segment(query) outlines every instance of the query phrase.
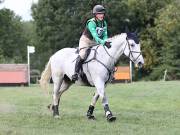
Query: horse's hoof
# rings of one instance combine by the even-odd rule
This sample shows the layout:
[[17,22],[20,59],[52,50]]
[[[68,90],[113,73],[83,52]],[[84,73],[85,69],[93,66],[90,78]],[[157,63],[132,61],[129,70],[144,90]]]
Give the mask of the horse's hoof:
[[90,120],[96,120],[96,118],[92,115],[90,115],[86,117]]
[[61,117],[59,115],[55,115],[54,117],[55,119],[59,119]]
[[51,111],[52,111],[52,104],[50,104],[46,107]]
[[116,117],[112,115],[108,115],[110,116],[107,116],[107,121],[110,122],[114,122],[116,119]]

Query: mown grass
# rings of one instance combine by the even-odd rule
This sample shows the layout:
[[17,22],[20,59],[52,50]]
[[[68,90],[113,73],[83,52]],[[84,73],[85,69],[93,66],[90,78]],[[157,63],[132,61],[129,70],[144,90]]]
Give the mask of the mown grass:
[[33,85],[30,87],[0,87],[0,135],[98,135],[102,134],[115,135],[180,135],[180,81],[173,81],[171,82],[140,82],[128,84],[115,84],[107,86],[107,93],[111,110],[117,117],[116,122],[110,123],[107,122],[104,116],[104,112],[100,102],[98,102],[94,112],[97,119],[96,121],[88,120],[86,119],[85,115],[93,94],[94,88],[76,86],[72,86],[62,97],[60,111],[61,115],[59,119],[54,119],[46,106],[51,102],[51,97],[44,94],[37,85]]

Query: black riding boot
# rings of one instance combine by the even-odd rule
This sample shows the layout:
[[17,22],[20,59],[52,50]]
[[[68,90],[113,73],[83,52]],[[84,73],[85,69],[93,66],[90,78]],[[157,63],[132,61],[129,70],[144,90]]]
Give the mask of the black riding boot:
[[76,60],[75,68],[75,72],[73,76],[72,74],[72,81],[74,81],[78,80],[78,75],[83,62],[83,58],[82,60],[80,56],[78,56]]

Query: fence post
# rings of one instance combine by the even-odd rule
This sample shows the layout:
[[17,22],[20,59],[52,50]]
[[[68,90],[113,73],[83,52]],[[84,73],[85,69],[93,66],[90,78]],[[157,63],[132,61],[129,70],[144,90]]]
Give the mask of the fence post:
[[129,63],[130,69],[130,82],[132,82],[132,63],[131,59]]
[[28,70],[28,86],[30,86],[30,53],[34,53],[35,51],[35,47],[33,46],[27,46],[27,56]]

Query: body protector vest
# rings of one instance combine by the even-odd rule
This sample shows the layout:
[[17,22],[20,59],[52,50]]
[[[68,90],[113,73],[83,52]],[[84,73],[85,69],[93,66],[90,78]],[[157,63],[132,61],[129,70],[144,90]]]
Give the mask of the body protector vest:
[[102,22],[98,23],[99,22],[95,19],[93,18],[89,20],[88,20],[86,24],[86,26],[83,32],[83,35],[85,35],[91,40],[93,40],[93,37],[87,26],[90,21],[94,21],[96,24],[96,30],[97,34],[100,39],[103,39],[103,34],[107,26],[106,25],[105,21],[103,20]]

